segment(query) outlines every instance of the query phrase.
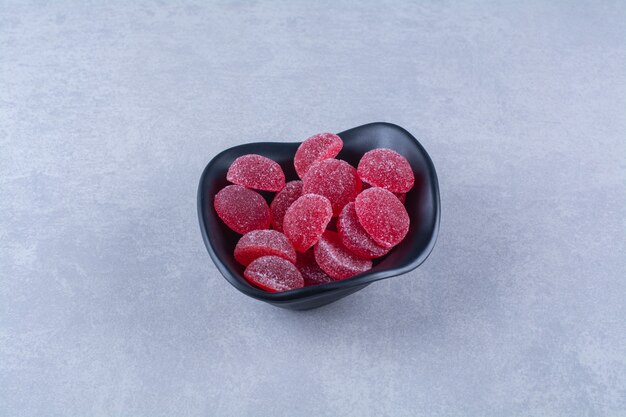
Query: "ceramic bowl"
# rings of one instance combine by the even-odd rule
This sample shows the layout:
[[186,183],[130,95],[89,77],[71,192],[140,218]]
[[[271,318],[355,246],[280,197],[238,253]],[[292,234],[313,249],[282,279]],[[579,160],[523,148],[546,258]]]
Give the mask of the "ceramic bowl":
[[[225,279],[237,289],[248,296],[282,308],[301,310],[319,307],[338,300],[363,288],[376,281],[404,274],[416,268],[424,262],[434,247],[438,233],[440,214],[440,199],[436,171],[429,155],[416,138],[400,126],[378,122],[353,128],[338,134],[345,144],[337,158],[345,160],[355,167],[364,153],[375,148],[390,148],[402,154],[410,163],[415,174],[415,186],[407,193],[405,205],[411,221],[410,229],[405,239],[385,256],[375,260],[371,270],[353,277],[326,284],[276,293],[267,292],[249,284],[243,275],[244,267],[236,262],[233,256],[233,250],[240,236],[228,228],[218,217],[213,207],[214,195],[228,184],[226,173],[230,165],[237,157],[251,153],[263,155],[279,163],[284,171],[287,181],[298,179],[293,166],[293,158],[300,143],[284,143],[262,142],[244,144],[230,148],[218,154],[209,162],[201,176],[198,189],[197,206],[201,233],[210,256]],[[269,203],[274,193],[262,193]]]

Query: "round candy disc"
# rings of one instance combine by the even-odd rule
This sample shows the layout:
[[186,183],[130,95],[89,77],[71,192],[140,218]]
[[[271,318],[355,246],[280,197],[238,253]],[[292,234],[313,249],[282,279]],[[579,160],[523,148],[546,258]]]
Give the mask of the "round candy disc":
[[244,272],[244,277],[253,284],[265,290],[272,292],[279,292],[304,287],[304,281],[302,276],[294,264],[278,256],[263,256],[251,262]]
[[285,176],[279,164],[269,158],[259,155],[253,154],[249,154],[237,158],[230,166],[227,173],[227,180],[233,183],[249,188],[268,191],[280,191],[285,185]]
[[303,193],[309,193],[318,194],[328,198],[331,203],[334,215],[338,215],[345,204],[354,200],[356,196],[361,190],[361,181],[358,176],[356,169],[345,161],[334,159],[328,159],[314,163],[308,170],[303,179]]
[[382,188],[374,187],[364,191],[357,196],[355,203],[355,210],[360,224],[375,242],[381,246],[386,248],[390,248],[402,241],[408,232],[410,220],[407,212],[404,206],[394,194]]
[[296,251],[300,252],[304,252],[311,247],[317,242],[324,231],[332,216],[332,208],[330,203],[327,198],[314,194],[305,194],[300,197],[288,208],[283,221],[283,231],[292,243]]
[[342,245],[336,232],[326,231],[314,249],[315,259],[322,270],[332,277],[339,279],[344,279],[353,276],[371,269],[372,265],[372,260],[362,258],[355,255]]
[[388,253],[390,249],[379,245],[372,239],[359,222],[355,209],[355,203],[349,203],[343,209],[338,218],[337,225],[337,230],[341,241],[345,247],[358,256],[369,259],[380,257]]
[[315,162],[329,158],[333,158],[342,150],[343,143],[340,137],[332,133],[321,133],[313,136],[304,141],[297,149],[294,159],[294,167],[299,177],[302,178],[311,165]]
[[237,261],[243,265],[246,266],[259,257],[272,255],[281,257],[295,264],[296,260],[296,253],[286,236],[279,232],[274,230],[255,230],[245,234],[239,240],[234,250],[234,256]]
[[293,202],[299,198],[302,194],[302,181],[292,181],[287,183],[283,189],[278,193],[276,195],[271,203],[270,207],[272,219],[272,226],[277,230],[282,232],[283,228],[283,220],[287,210]]
[[238,185],[229,185],[222,189],[215,195],[214,202],[214,207],[221,220],[230,228],[234,231],[240,234],[244,234],[250,231],[260,229],[268,229],[270,222],[270,211],[266,201],[261,195],[254,191]]
[[395,193],[406,193],[413,187],[415,179],[412,169],[407,159],[395,151],[384,148],[380,148],[366,152],[361,159],[357,167],[358,174],[362,181],[366,182],[374,186],[384,188]]

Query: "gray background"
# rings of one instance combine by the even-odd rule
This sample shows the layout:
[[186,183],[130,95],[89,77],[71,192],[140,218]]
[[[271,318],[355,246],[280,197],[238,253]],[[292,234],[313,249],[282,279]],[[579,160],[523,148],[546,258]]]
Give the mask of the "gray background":
[[[257,416],[626,416],[626,5],[622,2],[424,2],[418,5],[396,2],[229,2],[0,2],[0,416]],[[203,246],[196,218],[195,193],[201,171],[212,156],[228,146],[258,140],[299,141],[318,131],[339,131],[372,121],[399,123],[421,139],[439,171],[443,212],[438,243],[425,265],[410,274],[376,284],[335,304],[310,312],[283,311],[243,296],[221,278]]]

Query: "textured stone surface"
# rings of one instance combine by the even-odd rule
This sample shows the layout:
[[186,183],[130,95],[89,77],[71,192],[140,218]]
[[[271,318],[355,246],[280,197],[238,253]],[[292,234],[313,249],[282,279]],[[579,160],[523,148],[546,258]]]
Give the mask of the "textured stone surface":
[[[391,2],[285,2],[274,6],[260,2],[32,2],[0,1],[0,416],[255,416],[259,415],[374,416],[622,416],[626,414],[626,279],[626,82],[626,7],[623,2],[424,3],[418,6]],[[380,282],[323,309],[298,313],[280,310],[242,295],[222,279],[206,253],[198,228],[195,204],[197,181],[207,161],[224,148],[248,141],[296,141],[321,131],[339,131],[379,119],[400,124],[420,139],[438,167],[443,207],[440,236],[434,252],[422,267],[404,276]]]

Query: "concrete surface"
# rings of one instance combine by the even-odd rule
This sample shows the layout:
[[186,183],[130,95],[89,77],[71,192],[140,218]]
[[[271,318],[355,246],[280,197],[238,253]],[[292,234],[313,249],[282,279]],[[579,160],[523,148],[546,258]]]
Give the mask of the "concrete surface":
[[[0,416],[626,416],[626,5],[622,2],[341,2],[88,2],[0,1]],[[299,141],[318,131],[340,131],[372,120],[398,123],[423,140],[439,171],[443,211],[440,238],[431,258],[414,273],[374,285],[327,308],[301,313],[280,310],[242,296],[218,275],[202,243],[195,212],[196,183],[206,162],[224,147],[255,140]]]

